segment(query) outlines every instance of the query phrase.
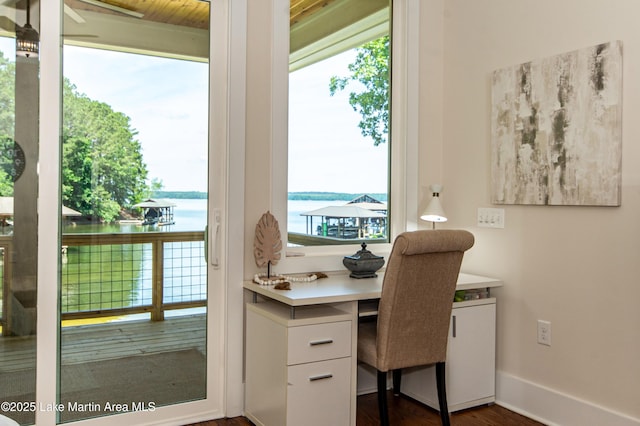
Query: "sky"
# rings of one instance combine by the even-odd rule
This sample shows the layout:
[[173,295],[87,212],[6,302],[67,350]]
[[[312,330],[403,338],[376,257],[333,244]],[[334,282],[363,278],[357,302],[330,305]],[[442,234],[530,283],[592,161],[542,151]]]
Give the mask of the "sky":
[[[355,58],[354,51],[348,51],[318,63],[291,73],[289,80],[289,192],[318,191],[360,193],[387,193],[388,143],[374,147],[372,138],[363,138],[357,125],[361,117],[348,103],[349,91],[352,87],[347,85],[347,90],[338,92],[332,98],[329,94],[329,84],[331,76],[345,77],[351,75],[347,67]],[[352,86],[355,90],[359,90],[359,86]]]
[[137,139],[141,142],[143,158],[148,167],[149,177],[161,180],[168,191],[207,191],[208,89],[208,64],[70,46],[65,46],[63,52],[63,75],[82,93],[92,99],[107,103],[116,111],[123,113],[131,118],[131,126],[138,132]]
[[[131,117],[131,127],[137,131],[144,160],[148,167],[149,179],[157,178],[163,182],[163,189],[169,191],[207,191],[208,83],[208,64],[69,46],[64,46],[63,73],[76,87],[77,91],[95,100],[107,103],[116,111]],[[363,138],[357,125],[361,118],[348,103],[348,91],[340,92],[333,97],[329,96],[329,80],[332,75],[349,76],[347,65],[353,60],[354,52],[345,53],[290,74],[289,153],[289,192],[307,191],[369,193],[387,192],[387,143],[375,148],[372,140]],[[11,58],[14,41],[10,39],[2,39],[0,48]]]

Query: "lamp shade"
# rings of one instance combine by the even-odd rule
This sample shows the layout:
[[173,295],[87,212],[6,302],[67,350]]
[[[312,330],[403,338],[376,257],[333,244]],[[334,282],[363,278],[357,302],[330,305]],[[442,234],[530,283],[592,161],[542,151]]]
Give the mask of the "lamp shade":
[[28,23],[17,32],[16,43],[16,55],[31,58],[37,58],[39,54],[39,36],[37,31]]
[[26,9],[26,24],[22,27],[16,26],[16,55],[28,58],[38,58],[39,54],[39,33],[30,25],[30,1],[27,0]]
[[440,200],[439,195],[442,190],[442,186],[434,184],[430,186],[432,193],[432,197],[428,204],[426,208],[422,213],[420,217],[423,220],[433,222],[446,222],[447,218],[442,207]]

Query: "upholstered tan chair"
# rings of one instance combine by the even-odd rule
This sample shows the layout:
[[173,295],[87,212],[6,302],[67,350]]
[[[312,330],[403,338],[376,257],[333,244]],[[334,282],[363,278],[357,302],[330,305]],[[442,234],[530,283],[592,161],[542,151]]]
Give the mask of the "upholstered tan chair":
[[387,264],[379,306],[377,322],[363,323],[359,325],[358,342],[358,360],[374,367],[377,371],[378,400],[381,425],[389,425],[386,394],[387,372],[393,371],[393,391],[396,396],[400,391],[401,369],[405,368],[435,364],[437,388],[442,425],[449,425],[449,414],[446,400],[445,365],[449,325],[456,284],[464,252],[474,245],[474,236],[465,230],[426,230],[403,233],[396,238]]

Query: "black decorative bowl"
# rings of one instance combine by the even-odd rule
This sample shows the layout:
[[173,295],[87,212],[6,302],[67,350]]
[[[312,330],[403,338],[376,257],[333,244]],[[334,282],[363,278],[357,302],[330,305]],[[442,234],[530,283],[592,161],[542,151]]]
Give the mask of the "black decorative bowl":
[[383,257],[374,255],[370,251],[366,249],[366,242],[361,245],[362,249],[352,256],[345,256],[343,259],[343,263],[346,268],[351,271],[350,277],[355,278],[372,278],[377,277],[376,271],[380,269],[384,265],[385,261]]

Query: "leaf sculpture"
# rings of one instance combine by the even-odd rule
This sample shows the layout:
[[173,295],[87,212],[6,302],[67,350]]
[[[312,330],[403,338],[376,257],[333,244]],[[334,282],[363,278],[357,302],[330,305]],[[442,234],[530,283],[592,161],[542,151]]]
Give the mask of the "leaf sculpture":
[[254,244],[254,255],[256,263],[259,267],[263,267],[277,264],[281,257],[282,242],[278,222],[268,210],[258,222],[256,226]]

